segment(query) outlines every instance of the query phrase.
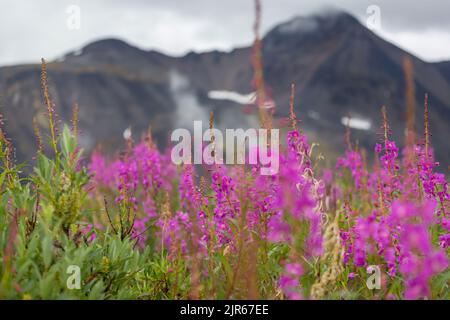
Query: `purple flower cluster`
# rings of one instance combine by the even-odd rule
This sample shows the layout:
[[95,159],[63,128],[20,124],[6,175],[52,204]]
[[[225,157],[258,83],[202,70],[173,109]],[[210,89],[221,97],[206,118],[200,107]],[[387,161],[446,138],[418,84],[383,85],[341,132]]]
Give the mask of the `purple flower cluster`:
[[[286,254],[279,262],[282,267],[277,284],[287,299],[303,299],[306,291],[302,286],[302,279],[310,274],[308,268],[325,254],[323,246],[324,217],[334,205],[343,253],[343,263],[347,271],[347,280],[353,279],[370,265],[379,265],[388,277],[383,284],[401,277],[404,297],[410,299],[431,297],[430,284],[433,277],[448,268],[448,249],[450,241],[449,195],[445,175],[435,172],[438,165],[433,159],[432,150],[417,145],[404,147],[402,160],[395,142],[386,138],[383,144],[375,145],[376,160],[370,171],[360,150],[348,150],[343,157],[337,160],[335,176],[330,170],[325,170],[321,180],[317,179],[311,158],[312,147],[303,133],[294,130],[287,133],[287,145],[279,155],[279,172],[273,176],[260,175],[260,164],[234,166],[214,165],[205,167],[200,179],[192,165],[174,166],[168,155],[145,143],[141,143],[132,148],[123,156],[113,161],[108,161],[98,153],[93,154],[89,168],[93,176],[92,196],[107,195],[116,201],[117,207],[127,207],[136,217],[131,235],[141,248],[155,242],[160,250],[167,250],[171,259],[182,257],[191,263],[195,260],[210,261],[210,256],[216,254],[238,256],[245,245],[257,242],[282,247]],[[396,297],[391,291],[386,290],[385,299]],[[82,232],[93,239],[91,227]]]
[[[449,196],[444,175],[433,172],[436,165],[430,154],[426,155],[421,146],[405,147],[403,152],[404,158],[400,165],[398,158],[399,151],[394,142],[386,140],[383,148],[380,144],[376,144],[375,151],[379,159],[370,175],[366,187],[362,183],[365,172],[361,164],[361,158],[352,151],[346,153],[346,158],[338,160],[338,167],[341,171],[340,176],[345,176],[345,170],[350,171],[352,180],[343,197],[366,199],[369,194],[371,202],[352,201],[351,205],[345,201],[343,207],[343,213],[346,221],[341,230],[341,241],[345,250],[344,263],[355,268],[365,267],[371,264],[383,264],[388,275],[393,278],[400,274],[404,280],[404,298],[413,299],[430,297],[430,281],[433,276],[445,270],[448,266],[448,258],[444,249],[448,247],[448,216],[447,212]],[[437,238],[432,236],[437,233]]]
[[119,159],[109,162],[103,156],[98,153],[93,153],[89,167],[90,172],[93,174],[94,193],[105,193],[109,190],[114,196],[115,203],[119,206],[123,206],[126,211],[130,211],[130,215],[136,214],[133,224],[132,236],[137,238],[139,246],[144,247],[146,239],[145,231],[150,220],[157,217],[155,202],[157,198],[162,190],[171,191],[176,172],[175,166],[171,164],[170,157],[168,154],[163,154],[156,149],[145,143],[140,143],[134,147],[131,151]]

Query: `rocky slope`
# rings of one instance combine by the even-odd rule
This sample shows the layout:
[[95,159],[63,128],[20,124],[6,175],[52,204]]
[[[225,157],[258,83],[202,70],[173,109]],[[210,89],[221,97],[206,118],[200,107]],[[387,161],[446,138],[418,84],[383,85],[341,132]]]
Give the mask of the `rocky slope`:
[[[405,117],[405,88],[403,60],[406,55],[413,60],[416,90],[417,126],[421,128],[423,99],[425,92],[430,94],[431,126],[438,159],[445,165],[450,164],[447,137],[450,133],[450,68],[448,63],[436,64],[424,62],[375,35],[350,15],[343,13],[334,13],[305,17],[297,17],[272,29],[263,39],[264,71],[269,93],[277,104],[276,116],[280,118],[287,116],[290,84],[296,83],[296,109],[304,128],[325,148],[336,152],[343,148],[343,118],[351,115],[354,137],[363,146],[371,150],[375,141],[379,138],[380,106],[387,106],[393,132],[397,139],[402,140]],[[180,126],[191,127],[194,120],[208,121],[209,111],[214,110],[219,126],[237,128],[257,125],[256,115],[252,115],[252,84],[251,47],[239,48],[229,52],[190,53],[182,57],[172,57],[153,51],[141,50],[119,40],[107,39],[92,43],[49,64],[50,85],[57,111],[65,122],[70,119],[72,105],[77,102],[80,107],[81,142],[88,151],[100,143],[106,150],[113,150],[122,144],[122,133],[130,125],[136,137],[150,125],[160,145],[165,145],[172,129]],[[36,116],[40,127],[45,128],[45,112],[39,86],[40,66],[36,64],[0,68],[0,112],[5,116],[7,132],[14,139],[18,160],[29,159],[36,148],[31,119]]]

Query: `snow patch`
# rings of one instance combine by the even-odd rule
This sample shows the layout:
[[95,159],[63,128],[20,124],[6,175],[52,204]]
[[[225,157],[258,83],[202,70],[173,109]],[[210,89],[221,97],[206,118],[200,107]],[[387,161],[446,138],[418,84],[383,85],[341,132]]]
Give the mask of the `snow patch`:
[[310,118],[314,120],[320,120],[320,115],[317,111],[311,110],[309,110],[308,113],[307,113]]
[[191,86],[190,81],[187,77],[176,70],[171,70],[169,73],[169,77],[170,91],[176,105],[176,121],[175,126],[185,128],[190,128],[195,120],[202,121],[208,124],[209,115],[207,110],[199,101],[194,91]]
[[83,51],[82,47],[81,49],[79,49],[75,51],[71,54],[73,54],[73,56],[78,56],[82,55]]
[[319,25],[319,23],[317,19],[313,17],[298,17],[284,24],[282,24],[279,28],[279,32],[287,34],[292,33],[296,33],[300,32],[307,33],[312,32],[318,29]]
[[256,93],[255,92],[247,94],[241,94],[237,92],[232,91],[220,90],[213,90],[208,92],[208,96],[210,99],[217,100],[226,100],[236,102],[236,103],[244,105],[256,103],[255,102]]
[[370,130],[372,125],[370,120],[360,118],[356,118],[352,117],[353,118],[346,117],[342,117],[341,119],[341,123],[346,126],[348,126],[351,128],[361,130]]
[[125,140],[129,140],[131,138],[132,134],[131,128],[129,126],[128,128],[124,130],[123,135],[123,137]]

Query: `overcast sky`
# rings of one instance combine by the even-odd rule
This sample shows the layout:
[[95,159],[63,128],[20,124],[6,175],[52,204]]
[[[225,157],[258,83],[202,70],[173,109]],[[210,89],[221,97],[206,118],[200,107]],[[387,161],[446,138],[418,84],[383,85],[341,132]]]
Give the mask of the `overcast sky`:
[[[155,49],[173,55],[181,55],[191,50],[200,51],[215,49],[228,50],[233,47],[247,45],[252,41],[252,25],[254,17],[253,0],[56,0],[0,0],[0,65],[39,61],[41,57],[53,59],[97,39],[108,37],[120,38],[143,49]],[[450,0],[333,0],[262,0],[263,8],[262,30],[266,31],[275,25],[291,18],[296,15],[306,15],[327,8],[332,3],[334,8],[343,9],[355,15],[364,23],[368,17],[366,11],[369,5],[377,5],[381,12],[381,28],[377,33],[401,47],[428,61],[450,60]],[[76,8],[80,9],[80,24],[78,25]]]

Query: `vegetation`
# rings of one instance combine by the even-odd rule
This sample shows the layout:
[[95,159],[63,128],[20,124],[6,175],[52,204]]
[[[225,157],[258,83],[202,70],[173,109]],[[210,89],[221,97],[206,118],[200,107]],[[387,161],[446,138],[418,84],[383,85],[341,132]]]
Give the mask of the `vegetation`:
[[[0,265],[0,298],[17,299],[362,299],[448,299],[450,274],[448,266],[450,236],[449,197],[445,175],[436,173],[428,123],[428,102],[425,103],[425,139],[417,139],[412,125],[407,128],[405,147],[401,152],[390,138],[386,108],[382,110],[383,139],[375,147],[376,156],[372,169],[368,165],[364,151],[352,144],[348,133],[348,148],[333,170],[318,171],[313,147],[299,126],[294,111],[293,96],[291,103],[291,128],[287,135],[287,143],[280,153],[280,172],[272,176],[261,176],[258,165],[204,166],[202,176],[190,165],[174,166],[169,154],[158,150],[149,134],[136,144],[128,137],[123,154],[111,160],[96,151],[88,162],[82,159],[83,151],[78,147],[77,109],[70,129],[67,125],[59,132],[54,108],[47,85],[46,67],[43,61],[42,86],[48,113],[50,154],[45,153],[40,132],[36,130],[38,145],[36,165],[28,176],[22,173],[24,165],[17,165],[13,158],[13,147],[4,130],[0,128],[0,256],[4,262]],[[70,286],[73,265],[80,270],[80,285],[77,289]],[[263,126],[270,126],[270,113],[263,113]],[[373,270],[379,271],[379,288],[372,275]]]

